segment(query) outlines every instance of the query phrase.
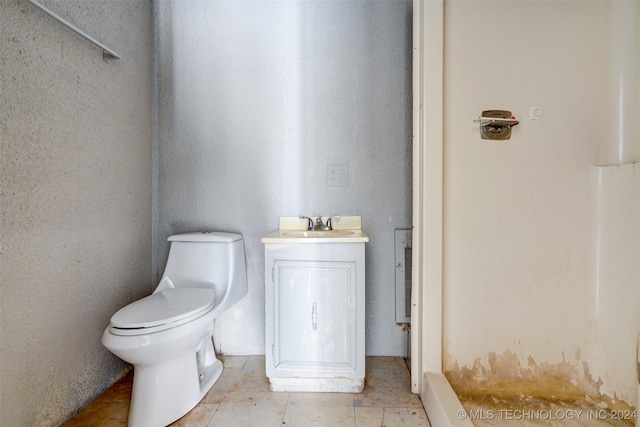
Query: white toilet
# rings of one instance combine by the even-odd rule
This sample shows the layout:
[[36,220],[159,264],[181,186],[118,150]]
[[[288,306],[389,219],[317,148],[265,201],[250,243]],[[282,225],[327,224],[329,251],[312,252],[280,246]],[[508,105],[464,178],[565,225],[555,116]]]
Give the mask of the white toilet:
[[171,243],[167,264],[162,279],[153,294],[126,306],[114,314],[102,338],[103,345],[117,356],[134,365],[134,378],[128,422],[128,427],[162,427],[174,422],[195,407],[222,374],[223,364],[216,358],[212,339],[214,319],[246,295],[248,288],[242,235],[223,232],[205,232],[175,235],[168,239]]

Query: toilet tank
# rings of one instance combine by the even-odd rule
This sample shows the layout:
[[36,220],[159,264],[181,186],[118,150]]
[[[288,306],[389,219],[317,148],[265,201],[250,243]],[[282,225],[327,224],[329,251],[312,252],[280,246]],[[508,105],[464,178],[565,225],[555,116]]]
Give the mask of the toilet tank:
[[216,297],[216,310],[224,311],[240,299],[246,295],[248,288],[243,238],[240,234],[224,232],[197,232],[174,235],[169,237],[170,247],[169,255],[161,283],[158,289],[162,288],[167,277],[176,288],[214,288]]

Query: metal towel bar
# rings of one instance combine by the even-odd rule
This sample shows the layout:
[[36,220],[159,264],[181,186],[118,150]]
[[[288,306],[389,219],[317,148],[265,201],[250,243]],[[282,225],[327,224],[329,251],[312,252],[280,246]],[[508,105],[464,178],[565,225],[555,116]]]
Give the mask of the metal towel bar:
[[64,19],[43,5],[34,0],[29,0],[30,3],[37,7],[50,16],[62,24],[102,49],[103,53],[103,58],[106,62],[109,59],[119,59],[121,58],[119,54],[106,46],[89,35]]

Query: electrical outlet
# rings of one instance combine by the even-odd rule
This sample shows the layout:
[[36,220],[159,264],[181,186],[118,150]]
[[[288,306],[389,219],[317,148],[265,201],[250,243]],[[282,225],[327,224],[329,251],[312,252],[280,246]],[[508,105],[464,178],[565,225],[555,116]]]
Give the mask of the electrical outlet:
[[330,164],[327,166],[326,181],[326,186],[348,186],[348,165],[334,164]]

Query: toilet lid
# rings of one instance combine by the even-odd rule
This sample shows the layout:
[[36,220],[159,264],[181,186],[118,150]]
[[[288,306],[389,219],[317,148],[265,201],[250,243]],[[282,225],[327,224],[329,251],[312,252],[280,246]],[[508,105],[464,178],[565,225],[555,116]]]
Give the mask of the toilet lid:
[[171,288],[153,294],[132,303],[122,308],[112,316],[110,325],[112,333],[120,335],[139,335],[166,329],[185,323],[206,313],[212,309],[215,303],[215,293],[213,289],[197,288]]

